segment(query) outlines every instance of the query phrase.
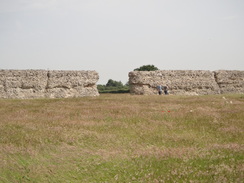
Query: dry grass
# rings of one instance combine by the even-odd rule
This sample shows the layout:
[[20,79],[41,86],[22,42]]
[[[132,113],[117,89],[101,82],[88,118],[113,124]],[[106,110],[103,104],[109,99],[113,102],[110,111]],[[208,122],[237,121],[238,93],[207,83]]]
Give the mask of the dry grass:
[[243,182],[244,162],[243,158],[244,148],[244,95],[229,95],[203,96],[133,96],[126,94],[105,94],[98,97],[92,97],[64,99],[14,100],[0,100],[0,182]]

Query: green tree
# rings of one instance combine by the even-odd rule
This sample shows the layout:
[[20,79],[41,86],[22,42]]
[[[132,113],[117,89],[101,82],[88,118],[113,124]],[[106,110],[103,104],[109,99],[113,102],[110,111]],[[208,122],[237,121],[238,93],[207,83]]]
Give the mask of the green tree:
[[144,65],[139,68],[134,69],[134,71],[153,71],[160,70],[158,68],[153,65]]
[[123,84],[121,81],[117,81],[110,79],[109,79],[106,85],[97,85],[97,90],[98,88],[99,93],[129,93],[129,87],[128,83],[124,85]]
[[106,85],[106,87],[123,87],[123,85],[121,81],[117,81],[110,79],[109,79]]

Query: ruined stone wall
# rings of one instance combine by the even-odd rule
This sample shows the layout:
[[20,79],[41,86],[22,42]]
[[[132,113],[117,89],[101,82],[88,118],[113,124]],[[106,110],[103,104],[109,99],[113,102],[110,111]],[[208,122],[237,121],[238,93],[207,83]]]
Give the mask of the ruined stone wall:
[[97,96],[99,95],[96,84],[99,78],[97,71],[63,71],[31,70],[0,70],[0,98],[54,98],[80,97],[87,96]]
[[129,81],[131,88],[130,87],[131,94],[150,95],[157,94],[157,85],[167,86],[169,90],[170,94],[183,95],[205,95],[209,94],[232,93],[244,93],[244,71],[214,71],[214,72],[203,70],[161,70],[157,71],[135,71],[129,73]]
[[244,92],[244,71],[232,70],[220,70],[218,71],[214,71],[217,84],[219,85],[220,91],[220,92],[225,94],[236,93],[243,94]]

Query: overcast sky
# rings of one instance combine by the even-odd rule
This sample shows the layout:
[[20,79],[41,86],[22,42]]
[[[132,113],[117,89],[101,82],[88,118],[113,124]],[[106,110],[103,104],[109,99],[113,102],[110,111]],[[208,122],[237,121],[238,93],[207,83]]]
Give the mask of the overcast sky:
[[217,70],[221,69],[236,70],[244,70],[244,0],[0,0],[0,69],[38,69],[61,70],[96,70],[100,76],[99,84],[105,84],[111,79],[125,83],[128,81],[128,72],[143,65],[152,64],[162,70],[180,70],[184,69],[199,70]]

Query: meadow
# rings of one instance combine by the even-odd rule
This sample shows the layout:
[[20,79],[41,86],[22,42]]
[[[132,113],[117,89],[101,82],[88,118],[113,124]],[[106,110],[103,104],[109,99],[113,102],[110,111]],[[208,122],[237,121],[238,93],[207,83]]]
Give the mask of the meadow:
[[7,183],[23,183],[30,182],[41,183],[46,182],[55,183],[124,182],[154,183],[165,182],[222,182],[244,182],[244,95],[219,95],[197,96],[135,96],[128,94],[103,94],[98,97],[73,98],[67,99],[42,99],[20,100],[0,99],[0,182]]

